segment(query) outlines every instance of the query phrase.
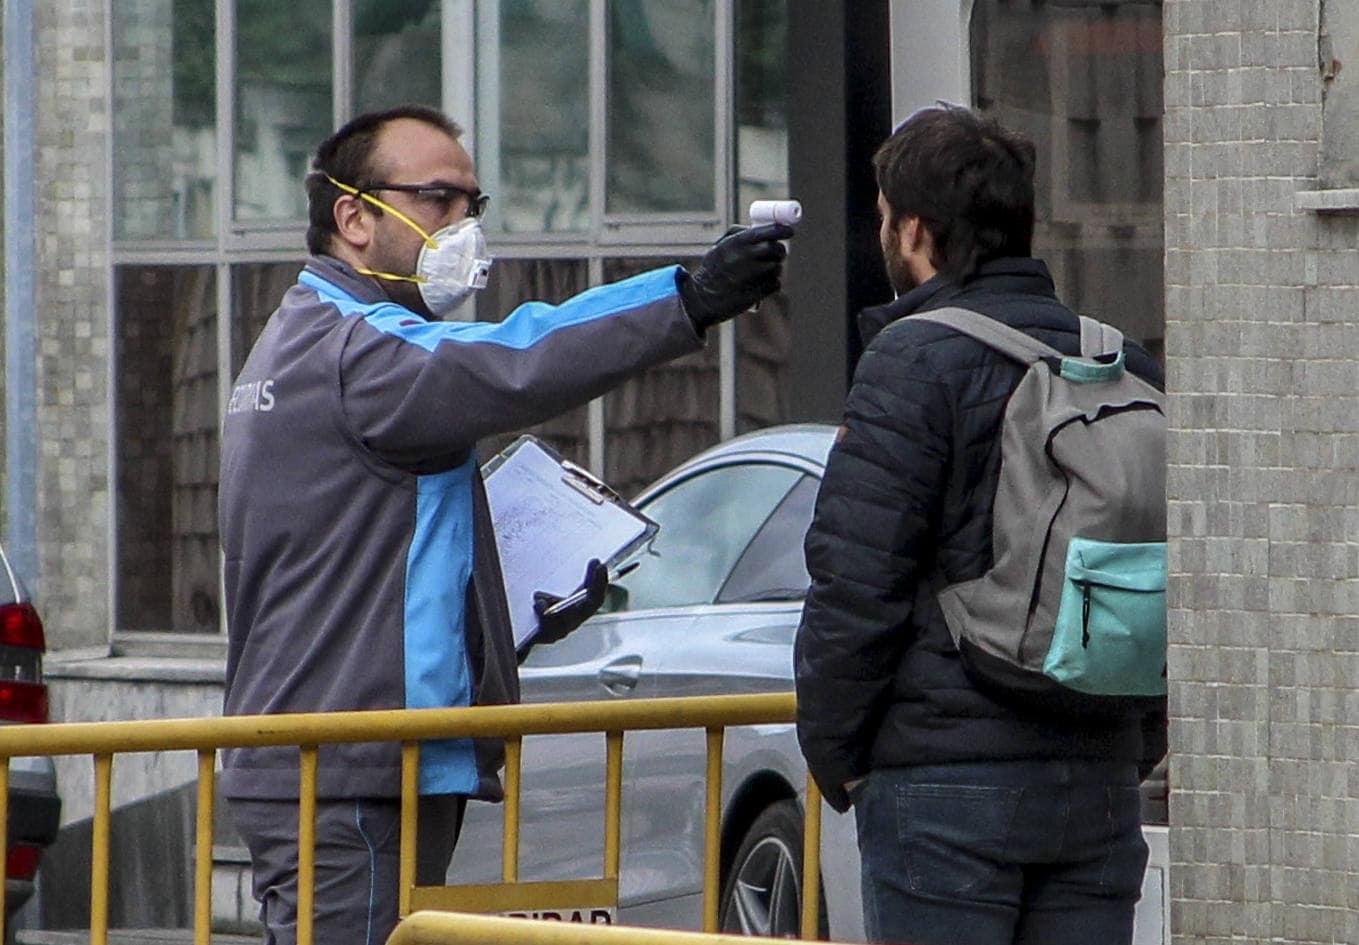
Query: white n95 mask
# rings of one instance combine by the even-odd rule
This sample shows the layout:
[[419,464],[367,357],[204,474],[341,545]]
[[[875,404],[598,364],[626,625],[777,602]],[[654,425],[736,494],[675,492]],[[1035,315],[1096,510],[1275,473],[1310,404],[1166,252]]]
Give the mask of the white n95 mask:
[[422,299],[429,310],[437,318],[443,318],[452,312],[475,291],[485,288],[493,261],[487,250],[485,235],[477,218],[467,218],[441,229],[427,238],[417,260],[416,279]]

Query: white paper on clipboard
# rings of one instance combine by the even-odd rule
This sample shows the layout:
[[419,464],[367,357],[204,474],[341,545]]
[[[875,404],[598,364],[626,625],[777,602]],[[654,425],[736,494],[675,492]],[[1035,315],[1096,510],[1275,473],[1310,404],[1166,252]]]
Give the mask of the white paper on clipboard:
[[522,436],[484,466],[485,485],[499,553],[516,648],[528,640],[537,631],[537,618],[533,610],[533,592],[542,591],[563,597],[578,589],[589,561],[596,558],[610,568],[616,567],[654,535],[658,527],[588,472],[560,458],[550,447],[531,436]]

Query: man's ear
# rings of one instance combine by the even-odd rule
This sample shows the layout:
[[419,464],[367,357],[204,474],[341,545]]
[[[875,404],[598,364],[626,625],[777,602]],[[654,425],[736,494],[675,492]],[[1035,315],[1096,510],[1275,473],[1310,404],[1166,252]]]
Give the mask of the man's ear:
[[375,216],[367,211],[362,198],[349,194],[343,194],[334,201],[333,212],[336,228],[336,236],[343,243],[357,250],[365,250],[373,238]]
[[925,250],[933,250],[933,239],[919,216],[904,216],[900,226],[901,245],[904,252],[915,253]]
[[900,230],[901,252],[917,283],[923,283],[937,274],[938,269],[935,263],[935,240],[921,218],[917,216],[909,216],[903,223]]

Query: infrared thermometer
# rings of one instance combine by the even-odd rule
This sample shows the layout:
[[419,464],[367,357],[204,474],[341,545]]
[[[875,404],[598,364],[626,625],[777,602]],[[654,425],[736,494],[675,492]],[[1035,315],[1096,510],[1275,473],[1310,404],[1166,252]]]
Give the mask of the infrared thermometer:
[[751,203],[749,209],[749,218],[752,226],[756,226],[779,223],[795,227],[800,221],[802,213],[801,203],[796,200],[756,200]]

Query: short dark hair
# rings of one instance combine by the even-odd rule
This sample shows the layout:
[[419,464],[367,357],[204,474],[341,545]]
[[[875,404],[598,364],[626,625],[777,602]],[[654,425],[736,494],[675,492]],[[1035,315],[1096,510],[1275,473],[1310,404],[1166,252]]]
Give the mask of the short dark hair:
[[454,139],[460,138],[463,128],[435,108],[416,104],[404,104],[389,109],[365,113],[355,117],[320,144],[312,161],[311,170],[305,181],[309,212],[309,225],[306,237],[308,251],[314,255],[328,252],[331,237],[336,231],[333,209],[335,201],[345,192],[326,178],[332,178],[361,190],[374,183],[372,161],[379,133],[383,127],[394,120],[406,118],[421,121],[444,132]]
[[944,103],[915,113],[899,125],[875,153],[874,162],[878,184],[890,211],[889,225],[895,227],[903,215],[918,216],[934,240],[933,267],[950,279],[960,283],[972,277],[982,263],[995,258],[1031,255],[1035,210],[1034,181],[1035,147],[1026,136],[1006,129],[993,119],[986,119],[961,106]]

